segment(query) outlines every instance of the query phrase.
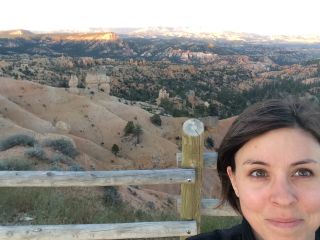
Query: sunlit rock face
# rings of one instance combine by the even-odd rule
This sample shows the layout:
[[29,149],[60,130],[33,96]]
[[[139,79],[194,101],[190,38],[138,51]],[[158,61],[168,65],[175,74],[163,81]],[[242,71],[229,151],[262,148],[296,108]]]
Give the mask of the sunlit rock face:
[[37,34],[27,30],[19,29],[14,29],[16,30],[0,31],[0,38],[8,38],[13,39],[17,38],[28,39],[41,39],[48,40],[50,39],[54,41],[115,41],[119,39],[119,37],[116,33],[112,32],[107,32],[85,33],[53,33]]
[[81,33],[67,34],[63,34],[51,35],[51,38],[55,40],[60,40],[79,41],[114,41],[119,39],[118,35],[112,32],[104,32],[102,33]]

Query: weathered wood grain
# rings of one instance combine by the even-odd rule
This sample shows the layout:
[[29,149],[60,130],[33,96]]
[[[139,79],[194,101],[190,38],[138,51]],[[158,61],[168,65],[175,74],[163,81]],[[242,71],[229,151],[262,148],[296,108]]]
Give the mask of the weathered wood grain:
[[0,187],[55,187],[78,186],[88,187],[93,186],[105,186],[128,185],[160,184],[167,184],[180,183],[189,184],[195,181],[195,169],[164,169],[162,170],[137,170],[115,171],[86,171],[82,172],[78,171],[73,172],[63,171],[0,171]]
[[[183,160],[181,164],[181,168],[194,168],[196,171],[196,179],[194,184],[181,184],[181,210],[180,215],[182,220],[196,220],[197,224],[197,232],[200,233],[200,225],[201,215],[200,211],[201,193],[202,183],[203,161],[203,143],[204,145],[203,137],[204,127],[202,122],[196,119],[189,119],[183,124],[182,139],[182,148]],[[184,240],[186,237],[180,237],[180,240]]]
[[19,226],[0,226],[0,240],[91,240],[110,239],[147,238],[166,237],[189,236],[196,234],[196,221],[170,221],[168,222],[148,222],[130,223],[108,224],[92,224],[70,225],[41,225]]
[[[218,156],[217,152],[204,152],[203,154],[204,168],[209,168],[216,169],[217,158]],[[181,167],[181,163],[183,158],[183,156],[181,152],[177,152],[176,155],[177,167]]]

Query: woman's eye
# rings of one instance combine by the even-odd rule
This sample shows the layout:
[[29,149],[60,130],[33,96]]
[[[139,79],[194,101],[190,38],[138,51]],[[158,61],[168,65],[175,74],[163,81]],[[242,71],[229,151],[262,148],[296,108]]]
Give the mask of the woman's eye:
[[267,177],[268,175],[266,171],[261,169],[257,169],[259,170],[255,170],[251,172],[250,176],[257,177],[257,178],[262,177]]
[[298,169],[294,174],[294,176],[305,177],[309,177],[313,175],[312,171],[308,169]]

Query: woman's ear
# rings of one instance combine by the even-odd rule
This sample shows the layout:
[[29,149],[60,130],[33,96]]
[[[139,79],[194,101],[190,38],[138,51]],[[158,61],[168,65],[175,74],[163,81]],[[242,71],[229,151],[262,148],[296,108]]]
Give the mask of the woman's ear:
[[236,180],[235,175],[231,167],[232,166],[228,166],[227,169],[227,173],[229,177],[231,183],[235,193],[237,197],[239,197],[239,193],[238,191],[237,184]]

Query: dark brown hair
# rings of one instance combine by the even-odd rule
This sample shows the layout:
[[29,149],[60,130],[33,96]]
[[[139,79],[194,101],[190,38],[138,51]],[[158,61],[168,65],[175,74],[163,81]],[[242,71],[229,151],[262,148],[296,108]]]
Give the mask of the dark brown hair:
[[310,101],[290,98],[287,99],[272,99],[257,103],[249,107],[234,121],[223,140],[218,151],[218,155],[217,170],[222,184],[221,197],[221,204],[228,202],[232,208],[241,214],[241,210],[239,204],[239,200],[235,194],[228,176],[227,173],[227,167],[231,166],[232,170],[235,171],[235,154],[246,142],[258,136],[271,130],[290,127],[293,128],[300,128],[312,134],[320,144],[320,110],[319,105]]

